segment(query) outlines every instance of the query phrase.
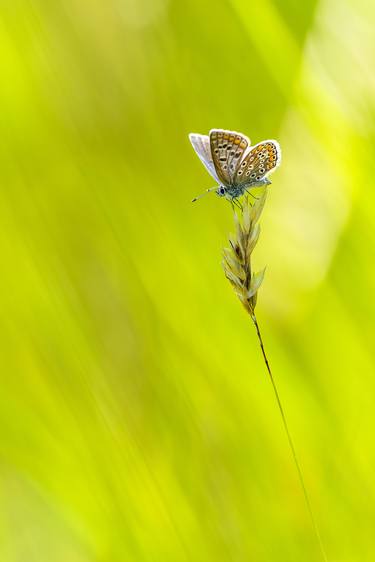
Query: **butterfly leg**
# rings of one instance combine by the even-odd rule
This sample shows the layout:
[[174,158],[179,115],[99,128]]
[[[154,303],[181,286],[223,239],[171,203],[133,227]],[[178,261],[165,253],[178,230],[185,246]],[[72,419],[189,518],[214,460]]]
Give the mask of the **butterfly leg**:
[[231,199],[232,205],[234,205],[242,211],[243,211],[243,207],[240,202],[239,202],[237,198],[233,198],[232,201]]
[[253,199],[258,200],[259,200],[259,197],[254,196],[251,192],[245,189],[246,193],[252,197]]

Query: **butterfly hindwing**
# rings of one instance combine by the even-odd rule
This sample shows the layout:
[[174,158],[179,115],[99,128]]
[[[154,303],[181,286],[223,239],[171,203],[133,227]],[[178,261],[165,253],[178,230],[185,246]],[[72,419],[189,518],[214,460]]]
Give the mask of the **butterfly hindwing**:
[[261,180],[276,168],[281,163],[281,152],[279,144],[273,140],[267,140],[259,143],[250,149],[240,164],[237,168],[237,172],[234,181],[235,185],[254,183]]
[[232,131],[228,131],[220,129],[214,129],[210,131],[210,144],[212,157],[217,175],[221,183],[227,186],[231,185],[243,156],[250,143],[249,139],[245,136],[239,133]]
[[215,180],[220,183],[218,178],[213,160],[211,154],[210,140],[208,136],[199,134],[191,133],[189,136],[190,141],[195,151],[202,162],[205,166],[208,171]]

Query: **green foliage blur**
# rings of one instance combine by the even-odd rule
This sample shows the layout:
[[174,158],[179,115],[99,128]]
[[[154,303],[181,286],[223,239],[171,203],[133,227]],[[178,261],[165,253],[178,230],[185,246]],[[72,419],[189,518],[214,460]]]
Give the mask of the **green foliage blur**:
[[15,0],[3,3],[0,14],[0,81],[1,157],[0,178],[1,344],[0,440],[1,464],[0,562],[319,562],[321,558],[254,330],[221,270],[221,253],[234,222],[230,205],[212,194],[193,205],[190,199],[214,184],[188,142],[188,132],[206,133],[213,127],[241,130],[255,143],[270,137],[280,140],[284,162],[274,175],[261,221],[262,232],[255,254],[255,269],[267,268],[256,311],[304,473],[329,562],[373,562],[375,558],[375,305],[374,128],[375,4],[367,0],[106,0]]

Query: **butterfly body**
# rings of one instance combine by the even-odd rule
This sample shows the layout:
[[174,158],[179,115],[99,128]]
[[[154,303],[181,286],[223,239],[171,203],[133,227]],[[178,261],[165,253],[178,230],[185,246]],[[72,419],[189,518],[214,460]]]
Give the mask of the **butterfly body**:
[[253,188],[261,187],[266,186],[271,184],[271,181],[267,178],[263,178],[258,181],[254,181],[237,185],[232,185],[226,186],[220,185],[216,190],[217,195],[220,197],[224,197],[230,200],[237,199],[243,195],[244,193]]
[[219,129],[212,129],[208,135],[192,134],[188,135],[192,145],[198,156],[216,182],[220,185],[207,191],[215,190],[218,196],[227,198],[231,201],[236,200],[251,189],[268,185],[272,182],[266,177],[281,163],[281,151],[278,142],[274,140],[263,141],[252,147],[248,138],[240,133]]

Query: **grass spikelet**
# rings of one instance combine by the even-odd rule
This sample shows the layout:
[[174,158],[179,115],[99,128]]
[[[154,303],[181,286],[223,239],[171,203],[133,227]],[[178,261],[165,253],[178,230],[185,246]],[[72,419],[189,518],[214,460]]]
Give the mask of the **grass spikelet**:
[[223,260],[222,264],[226,276],[232,285],[241,302],[249,314],[253,317],[257,300],[257,292],[263,280],[265,269],[257,273],[253,273],[251,265],[251,256],[259,237],[260,231],[260,227],[258,222],[266,200],[267,194],[266,189],[252,206],[248,198],[244,199],[242,210],[235,213],[234,217],[236,234],[229,237],[230,248],[225,248],[223,252]]

